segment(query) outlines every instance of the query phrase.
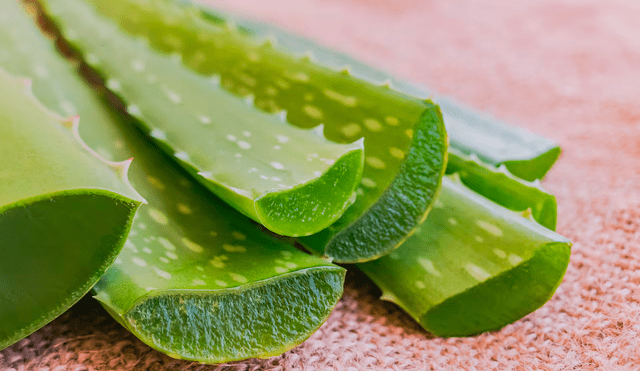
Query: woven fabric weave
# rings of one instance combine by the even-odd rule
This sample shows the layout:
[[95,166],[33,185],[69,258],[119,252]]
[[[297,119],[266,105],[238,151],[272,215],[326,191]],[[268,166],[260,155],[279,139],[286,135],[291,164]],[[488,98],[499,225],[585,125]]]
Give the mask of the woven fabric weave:
[[524,0],[520,1],[348,0],[208,0],[214,5],[280,25],[452,97],[462,102],[556,140],[563,148],[562,156],[543,184],[559,199],[558,231],[575,242],[567,275],[552,300],[541,309],[499,331],[463,339],[432,338],[395,305],[378,300],[379,291],[366,277],[354,271],[348,274],[345,295],[325,325],[305,343],[279,357],[220,365],[208,365],[174,360],[147,347],[121,327],[91,298],[85,298],[68,312],[38,332],[0,352],[0,370],[157,370],[172,369],[195,370],[572,370],[640,370],[640,67],[640,3],[634,0]]

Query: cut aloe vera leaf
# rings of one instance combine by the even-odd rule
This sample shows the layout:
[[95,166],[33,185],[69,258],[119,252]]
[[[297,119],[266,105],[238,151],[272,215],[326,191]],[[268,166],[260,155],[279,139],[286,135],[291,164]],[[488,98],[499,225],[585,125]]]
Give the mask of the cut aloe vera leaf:
[[458,149],[462,153],[477,155],[482,161],[495,166],[503,165],[514,175],[527,181],[542,179],[551,168],[558,158],[561,151],[560,147],[551,140],[533,133],[523,128],[510,126],[499,122],[486,115],[480,114],[453,102],[449,99],[441,98],[437,100],[445,113],[444,117],[451,140],[451,147]]
[[382,298],[398,304],[428,331],[438,336],[467,336],[500,328],[536,310],[549,300],[560,283],[568,266],[571,243],[565,238],[541,226],[531,219],[503,207],[471,191],[457,179],[447,176],[443,181],[443,188],[434,208],[417,232],[398,249],[386,256],[374,261],[357,265],[384,291]]
[[301,343],[323,323],[341,296],[345,270],[320,259],[303,253],[265,235],[257,225],[212,195],[146,140],[129,122],[116,112],[84,83],[70,64],[56,52],[50,42],[16,5],[2,7],[2,14],[8,15],[0,26],[0,66],[34,78],[34,94],[51,109],[71,114],[80,113],[84,118],[81,133],[86,142],[105,157],[114,158],[136,157],[128,175],[132,183],[147,199],[149,204],[137,214],[124,248],[113,265],[94,288],[96,296],[111,315],[147,344],[173,357],[205,362],[223,362],[254,357],[267,357],[281,353]]
[[288,236],[305,236],[318,232],[335,222],[354,201],[364,162],[363,143],[360,139],[348,144],[331,143],[323,135],[321,127],[314,130],[302,130],[286,123],[284,114],[268,114],[254,107],[251,99],[244,102],[218,86],[216,81],[196,75],[167,55],[163,55],[146,46],[145,42],[119,30],[114,22],[96,13],[89,4],[78,0],[51,0],[44,3],[50,6],[63,34],[84,56],[87,62],[106,79],[106,87],[119,96],[145,132],[212,191],[244,214],[257,221],[273,232]]
[[274,48],[271,40],[259,40],[240,33],[231,24],[217,25],[203,18],[193,8],[169,1],[155,1],[140,2],[125,0],[110,1],[108,5],[98,1],[89,0],[101,14],[118,21],[120,27],[130,33],[145,38],[155,49],[181,56],[182,63],[204,76],[219,75],[222,87],[240,96],[252,96],[256,106],[267,111],[277,112],[285,108],[290,123],[307,129],[324,123],[324,135],[332,141],[347,143],[364,136],[366,157],[362,180],[356,201],[335,224],[318,234],[302,239],[303,244],[339,262],[353,262],[370,260],[387,253],[398,246],[424,218],[438,189],[446,160],[446,135],[439,108],[431,102],[399,93],[383,83],[378,85],[352,77],[348,70],[338,71],[316,64],[310,56],[299,58]]
[[472,190],[513,211],[528,211],[537,222],[548,229],[555,230],[557,219],[557,205],[556,198],[542,188],[539,180],[528,182],[512,175],[504,165],[496,168],[483,162],[474,155],[468,156],[454,148],[449,148],[448,174],[457,173],[463,183]]
[[349,66],[352,73],[370,81],[388,81],[399,91],[420,97],[431,97],[441,107],[450,139],[450,146],[466,154],[474,153],[485,162],[497,166],[504,164],[514,175],[529,181],[543,178],[556,161],[560,153],[560,148],[551,140],[535,134],[525,129],[503,123],[490,116],[467,107],[447,97],[435,93],[431,89],[394,78],[391,74],[369,66],[347,55],[325,47],[273,25],[241,17],[226,11],[215,9],[207,5],[196,4],[202,12],[204,16],[212,22],[221,25],[232,23],[243,33],[259,38],[277,40],[279,49],[293,54],[312,53],[320,64],[338,67]]
[[134,214],[143,200],[131,187],[125,177],[130,162],[109,163],[99,158],[82,143],[77,135],[77,118],[62,119],[49,112],[34,98],[24,80],[0,70],[0,158],[4,159],[0,171],[0,350],[10,345],[50,322],[83,296],[97,281],[118,254],[129,231]]

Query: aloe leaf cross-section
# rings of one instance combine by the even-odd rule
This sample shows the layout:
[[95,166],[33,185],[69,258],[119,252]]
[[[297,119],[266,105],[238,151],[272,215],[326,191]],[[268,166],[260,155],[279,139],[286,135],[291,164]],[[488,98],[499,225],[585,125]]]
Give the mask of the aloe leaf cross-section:
[[51,321],[83,296],[96,282],[113,261],[123,245],[138,206],[144,201],[129,185],[126,175],[130,162],[112,163],[103,160],[82,143],[77,134],[78,117],[62,119],[44,108],[33,96],[24,80],[0,70],[0,195],[0,349],[10,345]]
[[439,108],[430,101],[416,98],[397,92],[384,82],[374,83],[353,77],[348,69],[338,70],[316,63],[311,55],[292,55],[276,48],[277,40],[252,37],[238,31],[232,23],[216,24],[202,17],[196,9],[173,1],[154,0],[141,2],[126,0],[110,1],[108,5],[100,1],[86,0],[98,13],[117,21],[121,29],[145,39],[154,48],[163,52],[180,56],[182,64],[197,72],[203,80],[208,76],[217,76],[224,89],[242,97],[252,97],[256,107],[268,112],[286,111],[289,122],[302,128],[314,128],[333,141],[347,144],[364,137],[365,163],[356,201],[335,224],[317,234],[301,239],[306,246],[339,262],[353,262],[370,260],[387,253],[400,245],[426,215],[437,192],[446,162],[446,133]]
[[530,215],[511,211],[471,191],[455,176],[443,179],[443,189],[432,211],[416,233],[399,248],[385,257],[358,265],[383,291],[383,298],[399,305],[428,331],[438,336],[468,336],[500,328],[536,310],[549,300],[560,283],[568,266],[571,242],[535,222]]
[[316,257],[301,252],[267,235],[253,222],[213,195],[153,145],[124,117],[114,110],[80,78],[75,69],[53,46],[18,5],[2,7],[9,20],[0,24],[0,65],[14,73],[32,76],[34,93],[50,109],[67,114],[78,113],[84,117],[80,131],[87,144],[104,157],[113,159],[135,157],[129,172],[130,183],[147,199],[148,204],[137,213],[124,247],[112,266],[94,287],[94,295],[113,317],[145,343],[175,358],[211,363],[277,355],[301,343],[323,324],[341,296],[345,270]]
[[90,4],[76,0],[52,0],[44,2],[66,38],[83,54],[84,58],[105,80],[107,88],[120,97],[140,127],[164,150],[216,194],[244,214],[257,221],[273,232],[288,236],[306,236],[326,228],[339,218],[354,201],[356,188],[360,180],[364,161],[362,139],[342,144],[327,141],[321,130],[304,130],[288,124],[284,113],[268,114],[254,107],[251,98],[242,100],[221,88],[215,77],[205,79],[182,66],[179,55],[161,53],[149,47],[144,37],[135,38],[120,29],[117,23],[97,13]]

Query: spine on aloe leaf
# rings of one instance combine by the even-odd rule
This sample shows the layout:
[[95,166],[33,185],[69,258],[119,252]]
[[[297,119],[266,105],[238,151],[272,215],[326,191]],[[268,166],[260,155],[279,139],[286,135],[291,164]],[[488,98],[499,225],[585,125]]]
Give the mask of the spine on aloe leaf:
[[145,201],[130,187],[126,176],[130,161],[115,164],[101,159],[80,140],[77,130],[78,117],[63,119],[46,110],[31,94],[30,82],[10,75],[0,68],[0,157],[3,161],[0,167],[0,283],[0,350],[12,344],[51,321],[83,296],[97,281],[119,252],[129,231],[133,217],[139,205]]
[[355,199],[355,191],[361,176],[364,160],[362,139],[345,144],[333,143],[324,138],[321,127],[311,130],[303,130],[287,124],[285,110],[271,115],[253,107],[253,99],[250,95],[243,101],[219,87],[220,79],[216,76],[204,78],[181,66],[180,55],[162,55],[148,46],[145,36],[135,39],[118,28],[117,24],[95,12],[91,5],[79,0],[50,0],[42,2],[50,9],[63,34],[83,55],[88,64],[105,78],[107,88],[120,97],[143,130],[163,149],[211,190],[241,212],[279,234],[289,236],[306,236],[326,228],[339,218]]
[[284,30],[276,26],[245,18],[196,2],[185,0],[176,0],[197,7],[205,18],[218,25],[233,24],[240,32],[258,39],[277,40],[277,47],[290,54],[312,55],[319,64],[339,67],[348,66],[353,74],[370,81],[387,81],[400,91],[410,95],[422,97],[433,97],[434,101],[441,107],[450,139],[450,146],[466,154],[475,154],[485,162],[497,166],[504,164],[514,175],[529,181],[543,178],[555,162],[560,154],[560,147],[551,140],[532,133],[528,130],[501,123],[493,118],[469,108],[448,98],[437,94],[428,88],[397,79],[388,73],[371,67],[345,54],[319,45],[305,38]]
[[432,211],[416,233],[407,240],[399,249],[380,259],[358,265],[383,291],[382,298],[398,304],[428,331],[438,336],[467,336],[500,328],[536,310],[549,300],[560,283],[568,266],[571,243],[565,238],[541,226],[526,215],[509,210],[471,191],[455,176],[443,179],[443,189]]
[[231,23],[219,25],[210,22],[191,8],[169,1],[148,1],[143,3],[126,0],[110,1],[108,5],[100,1],[86,0],[99,13],[118,22],[118,27],[133,35],[145,38],[151,47],[166,53],[180,56],[182,63],[199,74],[202,80],[211,75],[220,76],[220,83],[223,88],[239,96],[252,97],[255,106],[269,112],[287,111],[287,121],[302,128],[322,127],[325,137],[336,142],[347,143],[364,137],[365,153],[365,166],[355,202],[335,224],[319,233],[301,240],[306,246],[339,262],[354,262],[371,260],[396,248],[425,217],[439,188],[446,161],[446,133],[439,108],[431,102],[401,94],[385,83],[375,84],[352,77],[348,69],[336,70],[317,64],[311,55],[296,56],[282,52],[273,46],[277,41],[254,38],[237,31]]
[[299,251],[266,235],[251,221],[214,196],[150,144],[135,128],[130,121],[115,111],[83,81],[73,68],[16,4],[2,4],[0,15],[8,15],[0,25],[0,66],[19,74],[33,76],[35,96],[50,109],[71,114],[78,113],[84,117],[80,130],[85,142],[104,157],[113,159],[136,157],[128,174],[131,182],[149,201],[137,214],[122,252],[94,288],[95,296],[113,317],[145,343],[175,358],[211,363],[277,355],[301,343],[324,322],[342,294],[345,269]]

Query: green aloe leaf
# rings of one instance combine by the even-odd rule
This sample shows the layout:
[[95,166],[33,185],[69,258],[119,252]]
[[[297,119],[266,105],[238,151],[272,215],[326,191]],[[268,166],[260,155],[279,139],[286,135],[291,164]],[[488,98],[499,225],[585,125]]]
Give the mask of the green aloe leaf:
[[469,190],[456,176],[452,179],[447,176],[443,181],[443,189],[432,211],[416,233],[398,249],[386,256],[374,261],[357,265],[384,291],[382,298],[398,304],[427,330],[438,336],[467,336],[500,328],[536,310],[549,300],[560,283],[568,266],[571,243],[565,238],[537,224],[529,215],[511,211]]
[[[276,26],[240,17],[222,10],[214,9],[209,6],[196,4],[207,19],[214,23],[221,25],[232,23],[243,33],[258,38],[277,40],[279,49],[292,54],[312,53],[321,64],[337,67],[349,66],[353,74],[370,81],[387,81],[400,91],[412,95],[422,97],[433,97],[434,101],[441,107],[450,139],[450,146],[466,154],[475,154],[485,162],[497,166],[504,164],[514,175],[529,181],[543,178],[558,158],[561,150],[556,143],[527,130],[502,123],[487,115],[464,106],[446,97],[436,94],[428,88],[397,79],[388,73],[373,68],[347,55],[319,45],[312,41],[286,31]],[[192,3],[185,0],[186,5]]]
[[[426,225],[395,252],[378,260],[360,265],[385,291],[387,297],[392,298],[433,332],[445,336],[468,335],[500,327],[518,319],[542,305],[554,292],[566,269],[570,245],[563,237],[552,234],[530,220],[493,204],[463,187],[446,181],[439,206],[448,212],[437,210],[427,218]],[[144,7],[104,7],[99,9],[117,18],[125,14],[140,14],[139,20],[121,22],[122,27],[135,34],[144,35],[151,34],[150,43],[166,52],[180,52],[186,64],[204,74],[219,73],[224,86],[240,95],[254,93],[257,105],[267,110],[282,107],[288,108],[292,122],[305,127],[313,126],[315,120],[303,111],[294,116],[296,106],[312,104],[323,112],[322,120],[329,138],[332,129],[344,136],[365,134],[368,158],[370,151],[369,138],[376,138],[389,153],[400,153],[390,146],[393,141],[382,128],[389,128],[361,118],[350,121],[356,125],[344,125],[341,117],[330,117],[327,112],[340,111],[340,105],[354,105],[356,94],[345,94],[343,90],[333,90],[321,104],[313,87],[317,80],[314,68],[320,69],[308,55],[297,62],[308,79],[295,94],[289,92],[293,87],[282,88],[288,71],[280,66],[291,66],[290,59],[272,50],[269,43],[246,46],[239,50],[237,46],[255,40],[238,34],[232,25],[223,22],[215,35],[197,34],[203,39],[210,39],[220,53],[207,53],[207,43],[187,44],[189,30],[187,25],[197,24],[198,18],[165,2],[151,1]],[[458,171],[466,183],[477,190],[515,210],[527,210],[544,225],[554,227],[556,218],[555,199],[534,184],[529,184],[509,174],[504,168],[492,169],[483,162],[454,148],[450,153],[452,171]],[[414,266],[419,260],[429,268],[430,251],[444,256],[434,263],[445,267],[435,271],[449,274],[443,279],[459,282],[441,295],[445,314],[451,312],[451,317],[442,316],[427,292],[439,290],[440,283],[422,279],[427,273],[422,265]],[[469,240],[466,234],[469,230],[487,234],[483,227],[499,234],[492,226],[510,223],[510,217],[525,224],[525,228],[509,226],[507,239],[498,244],[490,236]],[[492,306],[482,307],[477,318],[465,318],[463,314],[479,303],[510,299],[514,290],[521,295],[501,312],[492,313]],[[257,88],[244,84],[236,67],[243,62],[248,64],[241,72],[253,77],[260,76],[270,84],[263,88],[265,93],[261,96]],[[321,246],[330,241],[332,230],[302,240],[313,246]],[[157,24],[155,12],[159,7],[163,13],[176,15],[169,24]],[[475,226],[470,218],[477,208],[480,216],[492,215],[489,221]],[[545,268],[548,275],[544,280],[528,273],[531,266]],[[256,66],[245,61],[252,58],[275,62],[271,66],[266,62]],[[335,73],[335,79],[342,81],[351,79],[348,74]],[[452,225],[459,220],[472,224],[456,228]],[[557,255],[557,261],[546,259],[548,250]],[[439,242],[434,238],[447,233],[453,236]],[[507,136],[509,146],[518,147],[517,140]],[[527,289],[514,288],[510,283],[526,285]],[[366,166],[363,185],[367,185],[369,179]],[[351,107],[356,114],[362,115],[361,107]],[[455,278],[462,274],[476,274],[465,279]],[[273,98],[260,100],[268,90]],[[444,233],[439,226],[443,223],[449,227]],[[370,228],[380,227],[368,219]],[[490,282],[476,278],[494,277]],[[386,138],[369,133],[386,133]],[[487,212],[485,203],[495,208]],[[312,94],[309,100],[304,100],[304,94]],[[423,321],[418,315],[428,312]],[[479,240],[484,238],[489,242],[483,245]],[[323,80],[331,74],[324,71]],[[385,106],[377,103],[378,110]],[[493,215],[496,208],[501,214]],[[395,124],[394,119],[385,124]],[[401,220],[402,216],[390,214]],[[464,265],[457,265],[467,258]]]
[[63,119],[46,110],[34,97],[23,79],[14,77],[0,69],[0,156],[3,160],[0,170],[0,350],[12,344],[54,319],[78,300],[94,285],[118,254],[130,229],[133,216],[143,200],[129,185],[126,175],[130,162],[109,163],[96,156],[77,136],[78,117]]
[[[123,118],[85,84],[73,68],[53,47],[15,3],[0,6],[4,21],[0,23],[0,66],[19,74],[33,76],[34,95],[53,110],[70,114],[79,113],[84,117],[81,133],[86,142],[105,158],[136,158],[128,174],[132,183],[149,202],[136,216],[122,252],[94,289],[96,297],[114,318],[147,344],[173,357],[204,362],[223,362],[254,357],[267,357],[281,353],[301,343],[323,323],[341,296],[345,270],[318,258],[303,253],[268,236],[254,223],[215,197],[148,142],[127,119]],[[76,267],[67,264],[60,265],[70,272],[76,272]],[[58,278],[51,276],[48,282],[57,282]]]
[[534,181],[543,178],[557,160],[561,151],[559,146],[551,140],[533,133],[523,128],[511,126],[501,123],[490,117],[476,112],[446,98],[436,99],[443,109],[448,132],[451,139],[451,146],[466,154],[475,154],[484,162],[497,166],[503,165],[514,175],[527,181]]
[[[438,97],[451,141],[447,173],[457,172],[457,177],[474,190],[511,210],[524,212],[515,213],[486,200],[458,183],[446,180],[435,210],[428,216],[426,222],[403,246],[381,259],[358,265],[384,290],[385,296],[404,308],[429,330],[443,336],[469,335],[503,326],[518,319],[542,305],[553,294],[567,267],[570,244],[567,240],[542,228],[526,216],[530,216],[543,226],[555,229],[557,215],[555,198],[543,190],[538,182],[528,183],[512,175],[509,170],[528,180],[542,178],[558,157],[560,150],[553,142],[522,129],[508,126],[461,106],[444,97]],[[336,67],[349,66],[353,73],[370,81],[387,81],[400,91],[414,96],[427,96],[425,89],[398,80],[345,56],[274,27],[216,12],[203,7],[205,17],[222,27],[233,22],[245,35],[277,41],[279,49],[286,52],[312,55],[322,64]],[[506,224],[504,239],[488,234],[487,230],[500,234],[492,226]],[[472,217],[484,217],[491,222],[478,224]],[[441,279],[432,279],[434,272],[442,274]],[[500,165],[497,169],[487,165]]]
[[[514,213],[479,196],[458,183],[446,180],[437,205],[419,231],[397,250],[378,260],[358,265],[383,288],[386,297],[403,307],[430,331],[445,336],[468,335],[500,327],[521,317],[541,306],[554,292],[567,267],[570,243],[565,239],[542,228],[526,216],[530,216],[543,226],[555,229],[557,214],[555,197],[542,189],[538,182],[528,183],[514,176],[510,172],[529,181],[542,178],[551,167],[560,153],[559,147],[551,141],[522,129],[505,125],[443,97],[435,97],[436,101],[441,105],[451,143],[447,173],[454,173],[471,189],[507,208],[522,213]],[[205,17],[219,25],[234,23],[242,33],[255,37],[276,40],[280,49],[289,53],[310,53],[322,64],[336,67],[349,66],[354,74],[371,81],[389,81],[398,91],[417,96],[427,96],[426,89],[393,78],[388,74],[371,68],[349,57],[272,26],[240,18],[202,6]],[[472,221],[476,209],[479,217],[486,217],[499,225],[515,222],[524,226],[504,228],[505,239],[496,243],[495,238]],[[423,279],[435,272],[442,274],[441,280]],[[491,277],[477,282],[471,275],[484,279],[486,271]],[[476,265],[459,265],[465,259]],[[469,230],[477,232],[477,236],[467,236]],[[481,225],[491,230],[490,224]],[[502,260],[497,266],[494,259]],[[537,235],[537,240],[528,239]]]
[[[205,79],[182,66],[173,58],[148,48],[144,39],[136,39],[119,30],[114,22],[96,13],[89,4],[78,0],[51,0],[45,2],[67,39],[82,52],[87,62],[106,79],[106,86],[126,103],[128,112],[138,119],[141,128],[206,186],[237,209],[276,233],[289,236],[305,236],[318,232],[335,222],[355,200],[355,191],[361,177],[364,159],[362,140],[342,145],[328,141],[323,135],[321,127],[311,130],[302,130],[286,123],[285,113],[269,114],[253,107],[253,99],[241,100],[219,87],[215,77]],[[108,8],[117,5],[104,3]]]
[[535,221],[548,229],[555,230],[557,219],[557,205],[556,198],[542,188],[539,180],[528,182],[512,175],[504,165],[497,168],[485,163],[474,155],[469,156],[451,147],[449,153],[449,160],[447,168],[447,174],[457,173],[463,183],[472,190],[513,211],[529,211]]
[[287,111],[287,118],[293,124],[304,128],[323,127],[324,135],[331,140],[345,144],[363,136],[366,154],[364,170],[356,201],[334,225],[318,234],[302,239],[305,245],[340,262],[353,262],[370,260],[387,253],[400,245],[426,215],[437,192],[446,162],[446,136],[440,110],[431,102],[401,94],[383,83],[374,84],[353,77],[348,70],[335,70],[316,64],[311,56],[294,56],[273,47],[274,40],[249,37],[237,31],[232,24],[217,25],[201,17],[195,9],[170,1],[155,0],[142,2],[122,0],[106,3],[90,0],[101,14],[117,21],[121,28],[148,41],[151,46],[164,52],[180,56],[182,63],[204,76],[219,75],[222,87],[240,96],[252,96],[256,106],[270,112]]

